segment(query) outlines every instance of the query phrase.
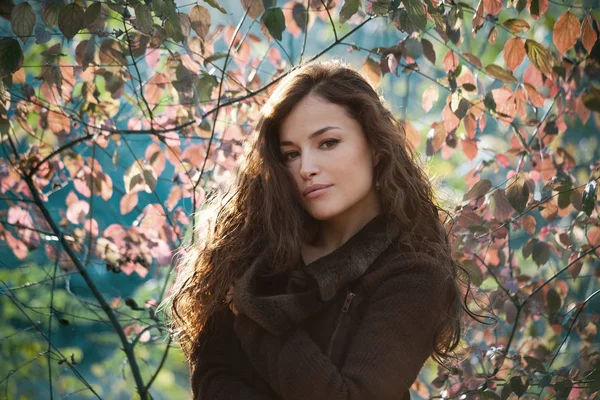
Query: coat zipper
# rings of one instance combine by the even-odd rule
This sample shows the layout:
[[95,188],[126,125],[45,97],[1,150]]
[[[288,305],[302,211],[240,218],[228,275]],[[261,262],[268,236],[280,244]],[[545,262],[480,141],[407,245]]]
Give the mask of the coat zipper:
[[346,295],[342,309],[342,313],[340,313],[337,320],[335,329],[330,340],[328,347],[327,355],[331,357],[332,348],[335,338],[342,321],[343,315],[347,312],[354,297],[356,296],[354,292],[348,291],[347,295]]

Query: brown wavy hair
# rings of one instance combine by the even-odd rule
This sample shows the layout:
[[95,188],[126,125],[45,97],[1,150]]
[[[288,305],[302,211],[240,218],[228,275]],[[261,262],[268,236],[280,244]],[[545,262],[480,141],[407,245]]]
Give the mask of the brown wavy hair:
[[[200,334],[210,316],[227,305],[224,300],[230,286],[248,267],[252,260],[262,258],[271,269],[265,274],[278,274],[293,268],[301,256],[301,246],[315,234],[319,222],[302,209],[295,184],[281,157],[279,146],[279,130],[282,122],[300,100],[311,93],[340,106],[360,123],[369,145],[379,153],[380,158],[374,172],[381,185],[379,192],[382,209],[402,225],[400,242],[415,250],[425,251],[440,260],[455,284],[454,302],[450,304],[436,334],[433,358],[442,365],[445,360],[457,358],[450,355],[460,342],[463,322],[463,308],[471,315],[467,308],[462,307],[459,266],[451,260],[448,239],[441,217],[446,214],[436,203],[430,181],[408,142],[402,122],[396,119],[373,88],[361,74],[339,60],[310,62],[290,72],[279,84],[262,108],[255,129],[245,143],[244,152],[232,191],[221,198],[221,203],[205,213],[216,216],[212,224],[206,223],[193,230],[193,239],[184,251],[168,301],[173,330],[192,368],[196,360],[194,349]],[[200,221],[208,221],[201,211]]]

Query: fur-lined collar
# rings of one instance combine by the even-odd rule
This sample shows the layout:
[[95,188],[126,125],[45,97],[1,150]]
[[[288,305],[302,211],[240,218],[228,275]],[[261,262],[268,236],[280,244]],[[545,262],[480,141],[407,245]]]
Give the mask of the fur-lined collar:
[[[233,301],[238,310],[275,335],[279,335],[321,309],[325,303],[334,297],[340,288],[363,275],[374,261],[385,251],[400,232],[400,224],[386,214],[379,214],[371,220],[341,246],[333,251],[306,265],[301,257],[296,269],[287,273],[283,276],[271,277],[262,277],[256,272],[260,270],[259,263],[253,263],[245,273],[235,281],[235,289]],[[282,286],[273,293],[265,294],[265,287],[272,288],[278,281]]]

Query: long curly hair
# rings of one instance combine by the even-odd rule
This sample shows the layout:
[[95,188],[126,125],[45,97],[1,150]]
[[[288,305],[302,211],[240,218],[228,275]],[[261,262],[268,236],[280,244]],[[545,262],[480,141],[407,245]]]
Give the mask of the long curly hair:
[[382,209],[402,225],[400,242],[415,250],[425,251],[441,260],[455,284],[454,302],[450,304],[436,334],[433,358],[441,365],[448,359],[461,340],[463,310],[472,315],[461,303],[462,293],[459,283],[466,271],[453,261],[442,216],[448,215],[435,202],[432,186],[424,168],[407,140],[403,123],[394,117],[375,90],[361,74],[342,61],[330,60],[307,63],[290,72],[278,85],[261,109],[255,129],[246,141],[233,188],[207,214],[216,215],[212,224],[200,213],[201,222],[193,232],[193,239],[182,252],[174,284],[167,299],[173,330],[192,368],[196,360],[195,349],[198,339],[210,316],[227,305],[224,300],[231,284],[246,271],[252,260],[261,259],[272,269],[265,274],[278,274],[293,269],[301,256],[301,248],[316,232],[319,223],[302,208],[294,181],[283,161],[279,147],[279,130],[282,122],[300,100],[311,93],[341,106],[360,123],[369,145],[381,155],[373,173],[381,186],[379,193]]

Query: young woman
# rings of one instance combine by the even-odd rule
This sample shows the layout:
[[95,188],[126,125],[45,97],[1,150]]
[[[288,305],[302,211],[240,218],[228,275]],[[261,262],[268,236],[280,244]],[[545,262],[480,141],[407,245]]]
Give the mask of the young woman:
[[411,152],[401,124],[389,112],[368,82],[355,70],[339,61],[311,62],[293,71],[281,82],[262,109],[254,134],[249,138],[233,194],[222,206],[202,245],[195,243],[189,248],[172,291],[171,318],[190,365],[192,394],[195,399],[282,399],[286,400],[353,399],[389,400],[410,399],[409,390],[428,356],[443,364],[460,341],[463,312],[457,265],[451,261],[448,243],[428,178]]

